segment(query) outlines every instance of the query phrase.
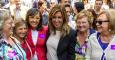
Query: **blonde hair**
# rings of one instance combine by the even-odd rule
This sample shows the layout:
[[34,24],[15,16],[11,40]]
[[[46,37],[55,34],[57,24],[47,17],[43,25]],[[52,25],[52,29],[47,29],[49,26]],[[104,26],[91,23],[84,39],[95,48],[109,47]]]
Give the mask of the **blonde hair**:
[[76,19],[75,19],[77,23],[77,20],[82,18],[87,17],[88,20],[87,20],[89,23],[90,27],[92,27],[93,19],[94,18],[92,13],[86,10],[82,10],[82,11],[77,14],[79,15],[76,15]]
[[61,29],[62,35],[63,36],[67,36],[65,35],[69,34],[70,30],[70,27],[68,25],[68,19],[64,6],[60,5],[55,5],[51,10],[49,14],[49,24],[50,32],[53,32],[55,35],[56,31],[56,30],[52,23],[52,19],[57,12],[61,12],[63,20],[63,24]]
[[106,14],[107,18],[109,21],[109,31],[113,34],[115,34],[115,10],[113,9],[108,9],[110,10],[105,10],[101,11],[97,17],[97,19],[100,15],[105,14]]

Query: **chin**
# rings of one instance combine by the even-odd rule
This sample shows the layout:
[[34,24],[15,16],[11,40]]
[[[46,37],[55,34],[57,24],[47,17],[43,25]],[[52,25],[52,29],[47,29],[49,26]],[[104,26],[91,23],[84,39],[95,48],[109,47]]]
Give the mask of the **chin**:
[[96,30],[101,33],[103,31],[100,30]]
[[87,30],[84,29],[80,29],[78,30],[82,32],[83,30],[83,32]]
[[20,36],[20,38],[25,38],[25,36]]

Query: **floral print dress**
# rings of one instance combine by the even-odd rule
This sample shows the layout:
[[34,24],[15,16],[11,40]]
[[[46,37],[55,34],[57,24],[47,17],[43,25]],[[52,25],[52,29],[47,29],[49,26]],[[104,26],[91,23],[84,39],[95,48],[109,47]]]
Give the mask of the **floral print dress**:
[[22,48],[20,47],[18,43],[16,43],[12,46],[6,42],[7,41],[3,38],[1,39],[0,40],[0,60],[26,60],[26,54]]

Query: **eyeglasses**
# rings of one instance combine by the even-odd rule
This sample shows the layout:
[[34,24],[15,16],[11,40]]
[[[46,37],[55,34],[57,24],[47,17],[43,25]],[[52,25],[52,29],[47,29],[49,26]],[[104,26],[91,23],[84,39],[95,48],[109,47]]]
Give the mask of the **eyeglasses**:
[[95,21],[96,25],[98,23],[100,25],[104,22],[109,22],[109,20],[105,20],[107,21]]

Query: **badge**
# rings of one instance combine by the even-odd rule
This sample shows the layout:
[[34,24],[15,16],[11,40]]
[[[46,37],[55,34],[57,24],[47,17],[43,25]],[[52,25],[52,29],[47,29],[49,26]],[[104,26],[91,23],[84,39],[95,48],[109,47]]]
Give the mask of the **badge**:
[[115,50],[115,45],[111,45],[111,50]]
[[45,35],[44,34],[40,34],[39,37],[41,38],[45,38]]

